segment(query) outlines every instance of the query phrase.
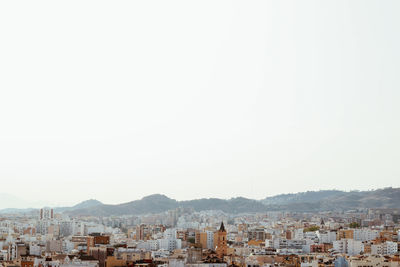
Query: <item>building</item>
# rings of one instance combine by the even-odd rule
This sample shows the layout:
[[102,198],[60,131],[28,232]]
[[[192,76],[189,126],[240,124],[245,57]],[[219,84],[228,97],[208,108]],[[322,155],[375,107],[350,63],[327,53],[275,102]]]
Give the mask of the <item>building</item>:
[[158,242],[159,242],[158,244],[159,248],[165,250],[172,251],[176,249],[181,249],[182,240],[178,239],[166,238],[162,239],[159,239]]
[[352,229],[340,229],[337,233],[337,240],[346,239],[353,239],[354,237],[354,230]]
[[376,255],[393,255],[397,253],[398,251],[398,244],[395,242],[387,241],[384,243],[371,245],[371,254]]
[[61,253],[63,247],[62,240],[49,240],[47,241],[46,242],[45,251],[48,252],[52,253],[53,252]]
[[212,231],[206,230],[206,231],[199,233],[199,242],[202,248],[205,249],[214,249],[214,232]]
[[136,241],[143,240],[148,240],[150,236],[150,229],[147,225],[143,224],[136,226]]
[[364,251],[364,244],[360,241],[355,240],[351,239],[340,239],[342,240],[337,240],[333,242],[333,249],[337,252],[341,253],[345,253],[349,255],[357,255]]
[[223,256],[227,255],[227,233],[224,226],[223,222],[221,222],[221,224],[220,229],[216,232],[214,234],[214,238],[215,250],[217,254],[218,258],[223,258]]
[[54,212],[52,208],[42,208],[41,210],[40,208],[39,215],[39,219],[42,220],[50,220],[54,219]]
[[110,244],[110,236],[106,235],[102,235],[98,233],[93,233],[88,236],[87,239],[87,247],[94,247],[97,245],[106,245]]
[[188,254],[187,259],[187,263],[192,264],[190,263],[194,263],[201,262],[203,257],[202,250],[201,248],[189,248],[187,251]]
[[[248,240],[260,240],[264,241],[266,238],[266,234],[263,228],[254,228],[256,229],[249,230],[248,233]],[[289,239],[291,239],[290,237]]]

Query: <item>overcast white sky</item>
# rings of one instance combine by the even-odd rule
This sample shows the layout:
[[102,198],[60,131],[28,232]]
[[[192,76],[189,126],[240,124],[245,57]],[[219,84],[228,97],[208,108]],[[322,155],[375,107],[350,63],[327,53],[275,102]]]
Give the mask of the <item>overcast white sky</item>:
[[323,189],[369,189],[400,185],[400,1],[164,1],[4,1],[0,2],[0,191],[36,203],[71,204],[93,197],[107,203],[117,203],[137,199],[149,194],[161,193],[180,200],[204,197],[229,198],[235,196],[258,198],[283,193]]

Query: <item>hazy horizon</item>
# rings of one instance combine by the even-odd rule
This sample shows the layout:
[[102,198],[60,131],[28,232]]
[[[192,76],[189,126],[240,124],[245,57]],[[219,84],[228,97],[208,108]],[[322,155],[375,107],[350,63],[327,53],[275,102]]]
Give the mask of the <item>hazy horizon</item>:
[[235,196],[257,199],[278,194],[324,189],[365,190],[388,187],[400,187],[400,49],[400,1],[230,1],[115,1],[83,1],[6,1],[0,2],[0,114],[0,163],[1,191],[34,204],[52,203],[70,205],[92,198],[109,204],[131,201],[157,192],[179,200],[207,197],[229,198]]
[[[199,199],[210,198],[217,198],[226,200],[239,197],[245,197],[241,196],[220,197],[216,196],[206,197],[202,197],[183,199],[177,199],[165,194],[161,193],[155,193],[147,195],[121,202],[105,202],[100,199],[96,198],[85,199],[79,200],[75,202],[62,202],[40,201],[32,202],[26,199],[13,195],[8,194],[6,193],[0,192],[0,209],[25,209],[34,208],[36,209],[46,207],[52,207],[52,208],[73,206],[89,200],[95,200],[99,201],[103,204],[109,204],[111,205],[116,204],[120,204],[142,199],[143,197],[147,197],[153,195],[163,195],[169,198],[174,199],[178,201],[182,201]],[[356,189],[348,190],[336,189],[330,189],[310,190],[295,192],[284,192],[270,195],[266,195],[265,197],[257,199],[256,198],[246,197],[249,199],[260,200],[264,199],[268,197],[272,197],[280,195],[291,194],[303,193],[311,191],[313,192],[320,191],[341,191],[345,192],[368,191],[373,191],[390,188],[389,186],[384,188],[379,188],[362,190]],[[15,206],[10,206],[3,201],[6,199],[10,199],[15,200],[12,202],[18,204]],[[393,189],[398,189],[397,187]]]

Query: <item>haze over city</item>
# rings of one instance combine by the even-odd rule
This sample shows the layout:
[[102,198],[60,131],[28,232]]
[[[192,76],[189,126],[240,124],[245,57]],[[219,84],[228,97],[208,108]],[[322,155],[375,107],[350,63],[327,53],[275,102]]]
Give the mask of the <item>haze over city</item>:
[[112,3],[105,1],[55,2],[51,1],[25,2],[23,9],[15,0],[0,3],[0,35],[3,40],[0,45],[0,176],[4,182],[0,191],[32,202],[33,206],[52,205],[70,205],[92,198],[111,204],[131,201],[150,194],[160,193],[179,200],[207,197],[229,198],[239,196],[257,199],[282,193],[324,189],[363,190],[400,186],[400,126],[399,122],[400,104],[400,34],[399,1],[331,1],[327,2],[245,1],[157,1]]
[[0,2],[0,267],[400,267],[400,1],[396,0],[284,0],[149,0],[143,1],[113,0],[20,0]]

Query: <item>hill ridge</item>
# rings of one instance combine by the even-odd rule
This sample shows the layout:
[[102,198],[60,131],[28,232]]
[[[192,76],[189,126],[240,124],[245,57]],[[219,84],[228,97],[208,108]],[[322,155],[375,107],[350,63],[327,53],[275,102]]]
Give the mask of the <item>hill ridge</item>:
[[400,207],[400,188],[394,188],[390,187],[386,188],[367,191],[351,191],[329,190],[311,191],[288,194],[282,194],[260,200],[255,200],[242,197],[234,197],[229,199],[211,198],[204,198],[189,200],[178,201],[170,198],[162,194],[155,194],[144,197],[142,199],[114,205],[100,205],[93,208],[72,210],[71,214],[76,215],[122,215],[133,214],[137,215],[151,213],[158,213],[181,207],[186,208],[190,208],[196,211],[213,210],[220,210],[227,213],[248,213],[274,211],[302,211],[307,212],[358,209],[375,208],[396,208]]

